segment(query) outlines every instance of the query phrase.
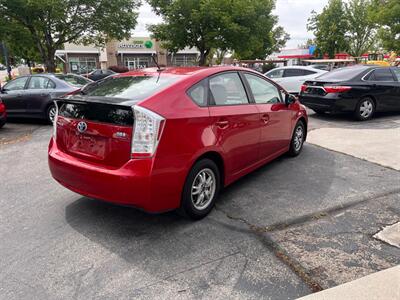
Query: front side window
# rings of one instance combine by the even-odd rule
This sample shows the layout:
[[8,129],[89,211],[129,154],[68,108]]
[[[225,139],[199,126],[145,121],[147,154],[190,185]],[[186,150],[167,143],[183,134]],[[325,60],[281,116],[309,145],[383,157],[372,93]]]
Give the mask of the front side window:
[[242,81],[237,73],[231,72],[233,73],[224,73],[210,78],[209,83],[212,98],[215,105],[232,105],[249,104],[248,100]]
[[49,79],[45,77],[31,77],[28,87],[28,89],[51,89],[55,87],[55,84]]
[[5,90],[10,91],[23,90],[26,84],[28,77],[22,77],[14,80],[5,85],[4,88]]
[[283,77],[284,69],[277,69],[273,71],[265,75],[269,78],[281,78]]
[[278,103],[281,101],[280,94],[276,86],[269,82],[255,75],[250,74],[246,73],[244,75],[249,84],[251,90],[254,97],[255,102],[259,104],[269,104]]

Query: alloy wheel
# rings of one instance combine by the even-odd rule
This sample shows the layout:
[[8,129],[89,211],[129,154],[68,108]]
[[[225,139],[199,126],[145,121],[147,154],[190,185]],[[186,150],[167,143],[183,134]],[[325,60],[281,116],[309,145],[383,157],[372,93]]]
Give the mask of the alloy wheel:
[[299,151],[301,149],[304,139],[304,131],[302,126],[298,126],[295,131],[294,138],[294,142],[293,140],[294,145],[294,149],[295,151]]
[[373,112],[373,104],[370,99],[369,101],[368,99],[366,100],[364,100],[360,105],[359,112],[361,117],[365,119],[366,119],[371,116],[371,115]]
[[193,181],[191,189],[191,199],[194,207],[198,210],[203,210],[207,208],[210,204],[215,194],[216,188],[216,177],[213,171],[209,168],[205,168],[198,173]]
[[56,113],[56,109],[53,105],[48,111],[48,119],[53,123],[55,119]]

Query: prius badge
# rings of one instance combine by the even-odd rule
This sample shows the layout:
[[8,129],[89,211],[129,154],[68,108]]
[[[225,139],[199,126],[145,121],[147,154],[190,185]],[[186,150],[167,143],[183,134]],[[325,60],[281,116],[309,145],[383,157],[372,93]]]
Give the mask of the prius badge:
[[87,123],[85,122],[79,122],[77,125],[77,130],[81,133],[85,132],[87,129]]

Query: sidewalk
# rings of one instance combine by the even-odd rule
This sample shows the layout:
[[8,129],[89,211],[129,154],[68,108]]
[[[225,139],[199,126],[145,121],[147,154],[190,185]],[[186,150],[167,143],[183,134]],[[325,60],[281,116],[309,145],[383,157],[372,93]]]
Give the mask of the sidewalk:
[[396,300],[400,299],[400,265],[387,269],[361,278],[323,291],[300,298],[298,300],[336,300],[340,299],[363,300]]

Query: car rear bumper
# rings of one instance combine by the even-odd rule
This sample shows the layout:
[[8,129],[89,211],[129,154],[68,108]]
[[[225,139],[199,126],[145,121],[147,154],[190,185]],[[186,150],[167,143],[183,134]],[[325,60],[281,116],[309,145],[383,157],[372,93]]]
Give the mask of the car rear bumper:
[[352,112],[356,109],[357,99],[349,98],[340,98],[336,95],[324,96],[308,96],[300,93],[299,99],[302,104],[309,108],[322,111],[333,112]]
[[132,159],[125,163],[121,168],[115,169],[107,168],[82,161],[59,150],[52,137],[50,142],[48,160],[50,170],[54,179],[67,188],[79,194],[92,198],[123,205],[133,206],[149,212],[159,212],[174,208],[176,207],[169,207],[167,203],[156,201],[152,201],[151,192],[151,182],[153,161],[150,159]]
[[4,113],[0,113],[0,127],[4,125],[6,122],[7,116],[6,112],[2,112]]

